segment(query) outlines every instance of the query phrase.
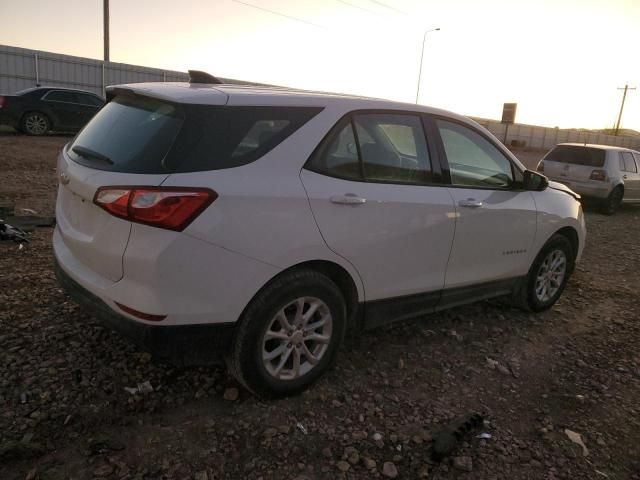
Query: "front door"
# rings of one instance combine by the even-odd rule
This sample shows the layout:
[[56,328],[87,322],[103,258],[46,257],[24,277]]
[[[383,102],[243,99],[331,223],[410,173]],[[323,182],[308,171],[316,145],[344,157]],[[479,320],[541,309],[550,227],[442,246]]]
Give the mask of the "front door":
[[637,201],[640,200],[640,154],[635,154],[631,152],[620,152],[620,165],[621,173],[623,177],[625,193],[624,194],[624,199]]
[[537,213],[533,197],[530,192],[515,188],[514,167],[509,159],[488,138],[469,126],[443,119],[436,119],[450,174],[450,191],[455,203],[457,221],[454,241],[446,275],[445,288],[449,289],[514,278],[526,274],[529,268],[530,249],[535,238]]
[[[418,114],[384,113],[359,113],[339,122],[300,174],[309,198],[314,217],[329,248],[352,263],[362,277],[367,302],[414,295],[411,308],[418,311],[435,304],[442,289],[455,226],[455,211],[450,193],[444,185],[436,183],[421,118]],[[401,312],[390,312],[389,317],[401,318]]]

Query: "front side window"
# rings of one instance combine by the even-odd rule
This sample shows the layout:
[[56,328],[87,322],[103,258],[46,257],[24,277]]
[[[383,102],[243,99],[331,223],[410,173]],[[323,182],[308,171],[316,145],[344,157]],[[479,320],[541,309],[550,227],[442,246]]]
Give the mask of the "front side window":
[[310,161],[308,166],[314,171],[335,177],[360,181],[409,184],[424,184],[432,182],[432,170],[423,128],[420,118],[414,115],[388,114],[358,114],[344,121],[337,127],[335,132]]
[[620,170],[632,173],[637,173],[637,167],[634,159],[634,155],[630,152],[620,152]]
[[509,188],[513,182],[513,173],[511,163],[505,155],[494,145],[478,133],[469,128],[453,122],[437,119],[436,123],[441,136],[450,171],[452,185],[492,188]]

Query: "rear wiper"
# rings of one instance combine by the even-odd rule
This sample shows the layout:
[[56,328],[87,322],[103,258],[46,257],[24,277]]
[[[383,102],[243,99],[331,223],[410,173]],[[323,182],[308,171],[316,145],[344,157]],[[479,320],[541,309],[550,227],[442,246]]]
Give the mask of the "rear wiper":
[[83,157],[87,158],[91,158],[108,163],[108,164],[113,165],[114,163],[109,157],[86,147],[80,145],[72,147],[72,151],[77,154]]

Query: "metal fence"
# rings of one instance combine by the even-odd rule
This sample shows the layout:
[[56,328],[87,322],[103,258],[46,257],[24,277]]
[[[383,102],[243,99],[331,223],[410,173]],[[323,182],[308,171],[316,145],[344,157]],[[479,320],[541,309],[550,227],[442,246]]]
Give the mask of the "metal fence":
[[574,129],[564,129],[543,127],[520,124],[513,124],[508,126],[505,140],[505,130],[507,126],[499,121],[477,118],[473,119],[486,128],[507,146],[517,146],[535,149],[549,149],[559,143],[572,142],[618,146],[635,149],[640,149],[640,137],[624,136],[617,136]]
[[104,95],[104,86],[127,83],[169,81],[188,81],[188,73],[131,65],[47,52],[0,45],[0,92],[11,93],[37,85],[76,88],[93,92],[100,95]]
[[[177,81],[188,81],[188,73],[112,62],[15,47],[0,44],[0,93],[13,93],[20,90],[38,85],[76,88],[90,91],[104,96],[104,88],[109,85],[142,82]],[[520,146],[532,148],[549,149],[558,143],[567,142],[581,142],[622,146],[640,150],[640,137],[618,136],[598,134],[576,130],[550,128],[518,124],[510,125],[505,139],[505,124],[493,120],[474,118],[477,122],[484,126],[507,145],[512,146],[514,141]],[[224,82],[252,84],[248,82],[222,78]]]

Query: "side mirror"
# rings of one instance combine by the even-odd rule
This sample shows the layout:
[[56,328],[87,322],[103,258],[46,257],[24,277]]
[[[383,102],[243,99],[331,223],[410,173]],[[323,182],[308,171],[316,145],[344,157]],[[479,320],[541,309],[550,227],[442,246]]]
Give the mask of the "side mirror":
[[549,183],[547,177],[537,172],[529,170],[525,170],[523,177],[523,186],[525,190],[534,191],[543,191],[548,187]]

